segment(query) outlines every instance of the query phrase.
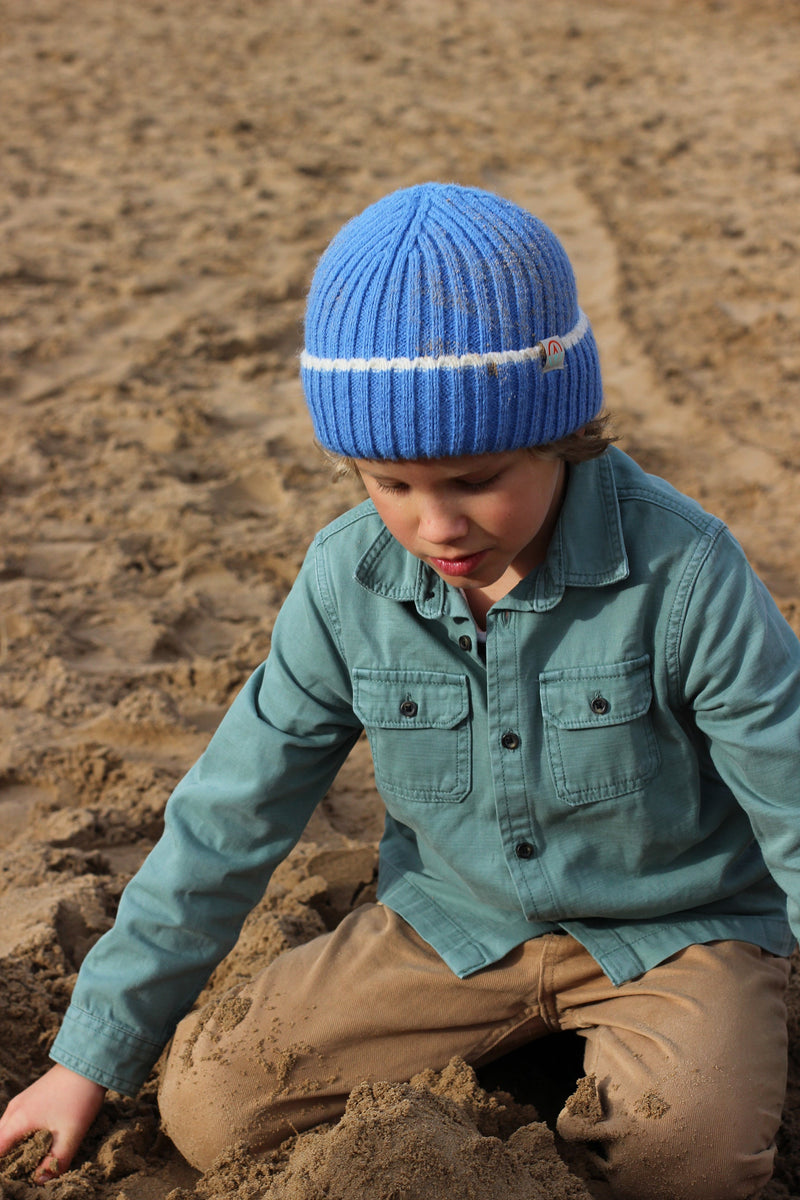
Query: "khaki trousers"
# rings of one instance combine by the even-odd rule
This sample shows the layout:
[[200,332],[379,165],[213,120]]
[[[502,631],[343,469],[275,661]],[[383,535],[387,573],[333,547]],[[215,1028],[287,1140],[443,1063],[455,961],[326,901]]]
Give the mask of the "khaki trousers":
[[500,962],[462,981],[406,923],[383,905],[366,905],[351,913],[336,930],[277,958],[254,980],[185,1018],[178,1028],[166,1064],[159,1098],[165,1129],[188,1161],[205,1170],[220,1152],[243,1139],[256,1153],[274,1147],[293,1133],[342,1116],[349,1092],[361,1080],[405,1081],[424,1067],[442,1069],[455,1054],[478,1067],[550,1031],[577,1031],[585,1040],[585,1074],[596,1078],[597,1105],[567,1105],[558,1118],[558,1132],[566,1142],[584,1145],[597,1175],[615,1197],[724,1200],[755,1196],[771,1175],[786,1080],[787,1040],[784,998],[789,963],[746,943],[728,941],[690,947],[632,982],[615,988],[580,944],[568,935],[546,935],[519,946]]

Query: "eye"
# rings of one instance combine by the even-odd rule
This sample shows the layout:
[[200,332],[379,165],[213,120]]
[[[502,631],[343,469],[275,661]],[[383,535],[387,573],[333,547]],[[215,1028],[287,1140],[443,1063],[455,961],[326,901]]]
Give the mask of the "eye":
[[489,488],[500,479],[501,472],[497,472],[488,478],[476,480],[463,480],[459,481],[460,485],[466,490],[472,492],[484,490]]
[[406,490],[407,485],[400,483],[395,483],[383,482],[379,480],[373,480],[377,488],[381,493],[392,494],[399,494]]

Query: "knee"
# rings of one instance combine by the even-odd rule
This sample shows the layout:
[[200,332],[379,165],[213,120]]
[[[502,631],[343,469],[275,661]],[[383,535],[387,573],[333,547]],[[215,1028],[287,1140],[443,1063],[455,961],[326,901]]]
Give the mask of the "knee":
[[238,1078],[237,1064],[227,1052],[226,1047],[209,1035],[204,1012],[191,1013],[179,1025],[163,1065],[158,1097],[162,1128],[186,1160],[199,1170],[207,1170],[218,1156],[246,1138],[248,1122],[252,1116],[246,1083]]
[[[194,1057],[192,1036],[197,1033],[194,1013],[179,1026],[162,1067],[158,1098],[162,1127],[181,1154],[191,1165],[205,1171],[221,1152],[236,1139],[233,1130],[229,1132],[215,1092],[213,1074],[205,1071],[202,1056]],[[212,1110],[216,1116],[212,1122],[207,1119]]]
[[206,1171],[220,1155],[243,1143],[252,1154],[262,1154],[278,1147],[286,1138],[322,1122],[340,1118],[347,1099],[335,1077],[319,1079],[319,1057],[306,1043],[266,1047],[264,1037],[256,1037],[244,1022],[245,1006],[235,1008],[236,996],[230,995],[185,1018],[179,1025],[163,1066],[159,1091],[159,1105],[163,1129],[189,1164]]
[[766,1186],[774,1170],[776,1121],[764,1111],[739,1105],[712,1088],[680,1089],[671,1093],[668,1101],[655,1092],[647,1092],[631,1104],[618,1089],[597,1088],[592,1077],[587,1077],[559,1116],[557,1129],[569,1156],[583,1162],[590,1175],[603,1181],[618,1200],[727,1200],[750,1200]]
[[725,1126],[725,1113],[721,1111],[710,1120],[675,1122],[661,1130],[652,1128],[659,1123],[653,1119],[637,1120],[626,1133],[607,1143],[598,1145],[596,1159],[601,1166],[601,1174],[618,1200],[640,1200],[645,1195],[651,1200],[749,1200],[760,1193],[772,1175],[775,1153],[774,1146],[758,1149],[748,1148],[749,1136],[744,1131],[740,1139],[732,1137],[730,1128]]

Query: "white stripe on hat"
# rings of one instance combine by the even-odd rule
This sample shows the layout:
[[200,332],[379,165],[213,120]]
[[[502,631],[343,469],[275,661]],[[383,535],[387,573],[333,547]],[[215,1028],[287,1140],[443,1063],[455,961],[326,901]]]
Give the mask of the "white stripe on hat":
[[[304,349],[300,357],[301,368],[326,372],[366,371],[371,372],[405,371],[446,369],[456,370],[493,364],[497,366],[547,358],[547,351],[543,341],[524,349],[432,357],[362,358],[325,358],[311,355]],[[589,329],[589,322],[585,313],[580,309],[578,322],[568,333],[556,339],[566,351],[575,346]]]

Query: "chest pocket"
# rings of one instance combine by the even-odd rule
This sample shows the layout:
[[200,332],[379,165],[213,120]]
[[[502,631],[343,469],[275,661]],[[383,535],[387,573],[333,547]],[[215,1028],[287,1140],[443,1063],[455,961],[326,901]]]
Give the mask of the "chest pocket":
[[652,701],[652,685],[648,655],[636,659],[616,663],[543,672],[539,678],[540,693],[550,765],[558,796],[570,804],[577,805],[614,798],[640,790],[659,770],[660,755],[649,712]]
[[365,728],[371,747],[377,785],[383,794],[411,801],[460,802],[471,788],[471,737],[468,681],[466,677],[449,673],[392,669],[357,669],[353,673],[353,708]]

